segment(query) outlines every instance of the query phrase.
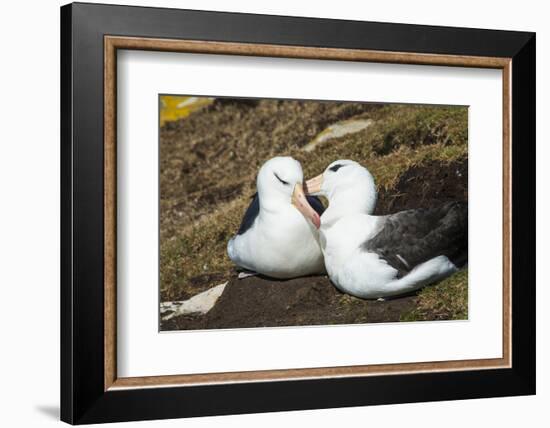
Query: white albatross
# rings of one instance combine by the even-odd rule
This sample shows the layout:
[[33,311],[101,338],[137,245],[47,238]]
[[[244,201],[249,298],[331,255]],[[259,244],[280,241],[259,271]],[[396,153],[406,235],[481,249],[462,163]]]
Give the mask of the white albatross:
[[236,235],[228,241],[227,252],[229,257],[237,266],[274,278],[283,279],[325,273],[323,257],[320,247],[318,229],[324,207],[316,197],[304,195],[303,186],[303,173],[300,163],[291,157],[275,157],[264,163],[257,176],[257,192],[245,213],[240,227]]
[[344,292],[362,298],[373,299],[405,294],[449,276],[467,263],[468,222],[467,203],[453,202],[432,208],[408,210],[385,216],[371,216],[376,203],[376,189],[373,177],[368,170],[356,162],[349,160],[338,160],[329,165],[324,173],[306,182],[306,190],[309,194],[326,196],[330,204],[321,217],[320,240],[328,275],[335,286]]

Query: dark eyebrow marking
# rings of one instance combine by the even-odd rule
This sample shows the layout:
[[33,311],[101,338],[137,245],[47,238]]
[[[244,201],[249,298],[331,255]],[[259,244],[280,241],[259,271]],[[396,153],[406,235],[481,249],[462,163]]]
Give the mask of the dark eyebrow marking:
[[337,164],[328,169],[335,172],[336,172],[342,167],[346,166],[347,165]]
[[275,177],[283,184],[286,185],[290,184],[289,183],[283,180],[274,172]]

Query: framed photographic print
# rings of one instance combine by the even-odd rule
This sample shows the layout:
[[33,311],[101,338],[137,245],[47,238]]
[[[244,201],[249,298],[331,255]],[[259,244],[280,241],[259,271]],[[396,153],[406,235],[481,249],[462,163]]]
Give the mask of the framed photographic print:
[[75,424],[535,394],[535,161],[535,35],[531,33],[75,3],[61,8],[62,247],[61,356],[62,420]]

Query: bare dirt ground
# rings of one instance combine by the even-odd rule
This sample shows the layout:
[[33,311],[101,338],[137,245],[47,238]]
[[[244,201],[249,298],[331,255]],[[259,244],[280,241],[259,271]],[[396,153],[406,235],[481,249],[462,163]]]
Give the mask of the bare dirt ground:
[[415,306],[415,296],[411,296],[383,302],[377,301],[367,301],[340,293],[330,282],[328,278],[319,276],[293,279],[284,281],[275,281],[269,278],[251,277],[241,280],[235,279],[231,280],[214,308],[205,316],[181,316],[165,323],[165,329],[206,329],[281,326],[345,324],[375,322],[399,321],[401,313]]
[[[409,208],[425,207],[453,200],[467,200],[468,169],[467,148],[467,108],[459,108],[340,103],[300,102],[268,100],[218,100],[178,121],[168,122],[161,128],[161,231],[161,301],[184,300],[215,285],[229,281],[222,295],[209,313],[201,316],[179,316],[161,324],[161,330],[304,325],[320,325],[419,320],[467,319],[467,270],[413,295],[381,302],[361,300],[341,293],[324,277],[310,277],[281,281],[258,277],[236,280],[237,271],[225,254],[226,242],[237,229],[242,215],[254,191],[255,173],[264,161],[275,155],[291,155],[302,162],[306,176],[318,175],[333,159],[348,158],[358,160],[370,169],[377,181],[379,195],[376,214],[386,214]],[[373,120],[373,125],[358,132],[324,141],[309,152],[303,148],[331,124],[356,118]]]

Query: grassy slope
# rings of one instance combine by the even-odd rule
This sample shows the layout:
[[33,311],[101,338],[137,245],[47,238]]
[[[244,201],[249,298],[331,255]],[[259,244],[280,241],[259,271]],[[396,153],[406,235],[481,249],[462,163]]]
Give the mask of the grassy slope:
[[[390,196],[400,177],[410,168],[428,163],[443,164],[467,158],[467,108],[390,105],[381,106],[365,104],[269,101],[250,103],[218,102],[177,122],[167,123],[161,131],[161,300],[183,299],[234,276],[234,268],[225,253],[226,243],[238,227],[242,215],[255,189],[255,173],[264,161],[275,155],[290,155],[301,161],[306,177],[318,174],[331,162],[339,158],[355,159],[366,165],[376,178],[378,187]],[[467,274],[461,274],[450,279],[452,288],[443,284],[420,291],[417,310],[402,317],[407,320],[420,319],[444,319],[462,317],[467,313]],[[351,118],[371,118],[375,124],[360,132],[324,142],[309,154],[301,148],[333,122]]]

